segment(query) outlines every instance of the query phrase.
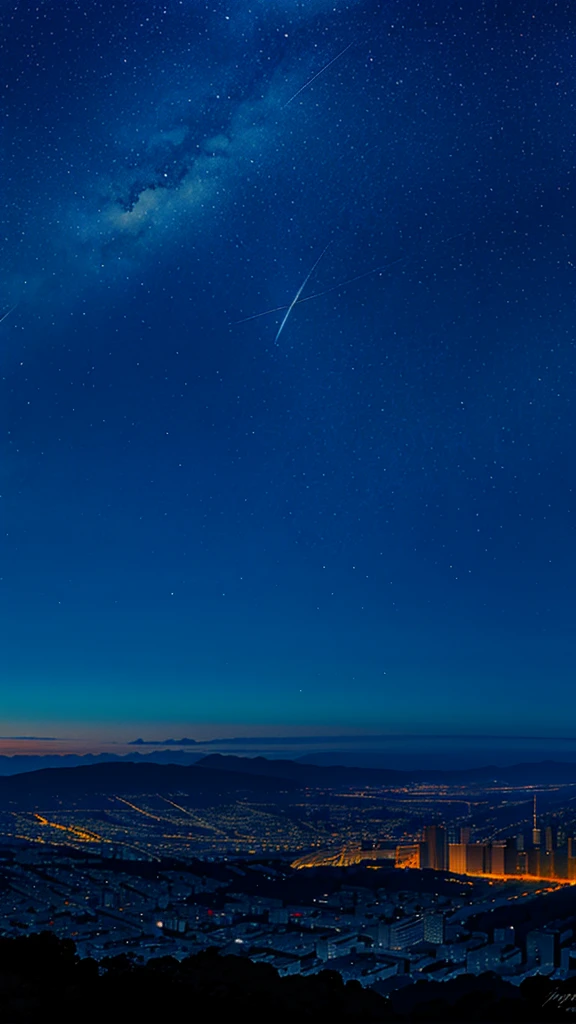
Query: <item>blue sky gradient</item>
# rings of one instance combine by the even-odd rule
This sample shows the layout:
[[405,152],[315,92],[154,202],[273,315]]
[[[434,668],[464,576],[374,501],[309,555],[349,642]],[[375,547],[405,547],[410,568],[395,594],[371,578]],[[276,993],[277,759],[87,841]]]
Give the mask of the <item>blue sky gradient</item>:
[[[1,167],[10,202],[3,211],[0,346],[0,502],[2,730],[7,735],[48,735],[125,740],[144,733],[193,736],[332,731],[563,735],[574,709],[574,281],[574,72],[568,3],[328,2],[54,4],[0,9],[6,88]],[[285,311],[325,246],[324,256],[274,344]]]

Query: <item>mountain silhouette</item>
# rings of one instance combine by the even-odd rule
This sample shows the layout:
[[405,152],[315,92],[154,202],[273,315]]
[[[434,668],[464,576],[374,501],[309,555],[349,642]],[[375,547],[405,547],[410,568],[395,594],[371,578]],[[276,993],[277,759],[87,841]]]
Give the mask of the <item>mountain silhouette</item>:
[[281,800],[283,795],[299,788],[297,782],[272,776],[260,777],[237,771],[214,771],[204,767],[125,762],[120,764],[109,763],[70,768],[45,769],[16,775],[3,779],[0,789],[0,808],[7,809],[58,806],[60,802],[74,802],[86,797],[120,795],[124,796],[150,794],[179,793],[194,797],[197,806],[208,806],[223,800],[236,800],[247,794]]

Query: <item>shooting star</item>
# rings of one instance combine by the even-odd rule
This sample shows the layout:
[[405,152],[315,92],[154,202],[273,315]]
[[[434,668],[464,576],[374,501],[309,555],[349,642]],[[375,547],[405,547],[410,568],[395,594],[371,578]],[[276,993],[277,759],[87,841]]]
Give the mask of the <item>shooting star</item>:
[[0,323],[1,323],[17,308],[18,304],[18,302],[13,305],[13,306],[9,308],[7,312],[3,314],[0,318]]
[[316,73],[290,97],[283,105],[282,110],[286,107],[306,89],[333,64],[342,57],[353,44],[349,43],[344,49],[333,58],[323,67]]
[[[300,292],[290,307],[286,304],[255,313],[235,321],[230,321],[230,326],[236,326],[286,309],[290,310],[296,305],[322,297],[378,273],[382,273],[402,263],[413,259],[415,254],[407,253],[383,264],[377,266],[345,280],[339,282],[327,288],[303,298],[299,298]],[[446,238],[441,238],[437,244],[441,245],[446,244],[457,238],[467,235],[469,231],[464,231]],[[318,261],[322,258],[323,253]]]
[[301,294],[313,273],[326,252],[330,244],[329,242],[317,259],[300,287],[291,303],[287,308],[285,315],[281,323],[275,338],[275,344],[278,344],[279,339],[292,310],[299,300]]
[[[340,282],[326,289],[303,298],[297,297],[290,309],[297,304],[301,304],[324,296],[365,278],[378,272],[382,272],[398,264],[407,260],[409,256],[402,256],[392,261]],[[264,316],[277,312],[288,309],[288,303],[280,306],[256,313],[236,321],[231,322],[231,326],[246,323]]]

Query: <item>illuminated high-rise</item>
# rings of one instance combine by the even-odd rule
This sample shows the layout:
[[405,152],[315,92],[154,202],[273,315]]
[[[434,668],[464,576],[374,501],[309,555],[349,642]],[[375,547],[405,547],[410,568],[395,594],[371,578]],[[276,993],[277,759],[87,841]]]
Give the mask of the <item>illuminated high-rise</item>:
[[435,870],[446,870],[448,866],[447,861],[448,844],[446,831],[443,827],[432,825],[434,826],[427,826],[424,830],[424,843],[426,848],[427,860],[427,867]]
[[467,848],[465,844],[449,844],[449,871],[458,874],[466,874],[466,850]]
[[576,842],[573,838],[569,837],[567,841],[567,877],[572,880],[576,879]]
[[540,877],[541,867],[541,860],[540,849],[537,847],[533,847],[528,852],[528,873],[537,877]]
[[490,858],[490,873],[494,875],[502,876],[506,873],[505,866],[506,843],[494,843],[491,845]]
[[545,832],[545,849],[547,853],[551,853],[555,848],[555,843],[554,834],[552,826],[547,826]]
[[532,838],[533,846],[539,849],[541,842],[541,834],[540,830],[537,825],[537,815],[536,798],[536,794],[534,794],[533,803],[533,821]]
[[486,869],[489,849],[487,844],[480,843],[466,844],[466,874],[482,874],[486,873]]

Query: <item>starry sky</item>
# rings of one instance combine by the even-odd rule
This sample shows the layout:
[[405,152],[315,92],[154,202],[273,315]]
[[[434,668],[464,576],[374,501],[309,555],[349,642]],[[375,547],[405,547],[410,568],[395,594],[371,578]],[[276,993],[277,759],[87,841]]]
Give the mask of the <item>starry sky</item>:
[[385,733],[566,734],[566,718],[576,710],[574,622],[575,526],[574,503],[576,33],[570,0],[115,0],[0,0],[2,243],[0,286],[0,661],[3,734],[129,740],[136,736]]

